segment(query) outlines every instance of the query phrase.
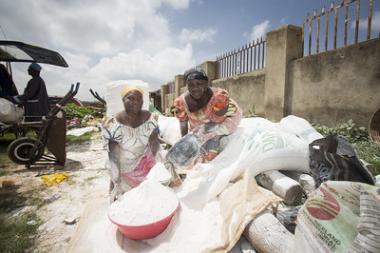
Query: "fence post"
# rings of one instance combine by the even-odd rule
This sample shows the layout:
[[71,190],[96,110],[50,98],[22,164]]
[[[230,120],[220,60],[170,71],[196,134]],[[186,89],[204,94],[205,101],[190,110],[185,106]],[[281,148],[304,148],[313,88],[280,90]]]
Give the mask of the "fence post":
[[218,65],[216,61],[207,61],[201,64],[201,66],[202,70],[205,71],[206,75],[207,75],[210,82],[218,78]]
[[166,100],[166,96],[169,92],[169,88],[167,84],[163,84],[165,85],[161,85],[161,109],[163,113],[165,112],[167,103]]
[[181,95],[181,88],[185,86],[185,84],[184,75],[176,75],[175,78],[174,82],[175,88],[175,98]]
[[287,25],[272,31],[267,34],[267,48],[265,88],[265,116],[272,120],[278,120],[291,113],[291,98],[292,94],[290,85],[287,84],[288,75],[287,71],[288,65],[292,60],[302,57],[303,51],[302,29],[303,28],[291,25]]

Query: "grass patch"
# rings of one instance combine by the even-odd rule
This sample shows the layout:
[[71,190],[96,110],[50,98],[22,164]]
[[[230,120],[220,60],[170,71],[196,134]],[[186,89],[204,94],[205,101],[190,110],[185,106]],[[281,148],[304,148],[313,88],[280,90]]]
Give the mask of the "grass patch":
[[12,140],[0,140],[0,171],[1,173],[1,168],[3,168],[10,164],[11,164],[11,162],[8,157],[7,152],[7,148],[9,144],[10,144]]
[[363,141],[361,142],[353,143],[353,145],[358,154],[360,158],[366,161],[372,165],[374,170],[373,172],[375,176],[380,174],[380,146],[379,146],[374,143],[370,141]]
[[27,198],[22,194],[17,192],[17,191],[16,187],[15,189],[1,189],[0,194],[0,214],[7,213],[8,213],[19,208],[26,206],[26,204]]
[[[0,171],[0,177],[8,174],[7,171],[1,170]],[[0,161],[1,161],[1,160],[0,159]]]
[[34,206],[38,209],[45,205],[46,203],[46,201],[42,198],[41,193],[42,190],[43,192],[46,188],[46,186],[40,186],[40,187],[29,191],[24,193],[23,195],[26,197],[27,201],[26,201],[28,205],[33,206]]
[[90,141],[92,138],[92,133],[90,132],[88,132],[80,136],[72,136],[70,135],[66,136],[66,141],[69,143],[84,143],[82,142]]
[[[5,135],[0,136],[0,143],[9,143],[16,139],[16,135],[14,133],[10,132],[7,132],[3,134]],[[37,137],[37,133],[35,131],[31,130],[27,132],[25,136],[26,137],[36,138]]]
[[1,168],[5,168],[8,165],[12,163],[10,159],[8,157],[6,150],[1,147],[0,148],[0,176],[5,175],[6,172]]
[[30,206],[34,206],[38,209],[45,205],[46,201],[42,198],[41,193],[46,187],[42,186],[41,187],[25,192],[21,193],[17,192],[17,188],[5,189],[0,190],[0,213],[8,213],[19,208],[29,205]]
[[46,203],[42,198],[40,192],[45,189],[43,187],[22,193],[18,192],[18,186],[2,189],[0,189],[0,253],[20,253],[25,252],[33,247],[35,238],[36,238],[38,228],[42,222],[35,213],[35,207],[17,216],[10,216],[11,213],[16,210],[27,206],[32,205],[38,208],[44,205]]
[[6,219],[4,215],[0,215],[0,253],[22,253],[29,249],[33,247],[34,241],[38,227],[42,223],[35,213],[29,212],[19,217],[15,217],[11,219],[7,218]]

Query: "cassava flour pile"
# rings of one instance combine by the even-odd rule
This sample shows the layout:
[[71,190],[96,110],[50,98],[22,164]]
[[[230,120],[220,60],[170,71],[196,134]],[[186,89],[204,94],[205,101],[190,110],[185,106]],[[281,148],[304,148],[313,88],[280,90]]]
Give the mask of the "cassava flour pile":
[[178,206],[178,200],[176,195],[170,188],[166,187],[155,181],[150,180],[146,180],[137,187],[127,192],[122,196],[121,201],[117,201],[111,205],[109,215],[110,218],[115,222],[123,225],[136,226],[149,224],[163,219],[170,215]]
[[149,172],[147,176],[147,179],[150,179],[159,182],[163,184],[167,184],[169,183],[171,179],[171,175],[170,173],[165,167],[163,163],[157,162],[152,168]]

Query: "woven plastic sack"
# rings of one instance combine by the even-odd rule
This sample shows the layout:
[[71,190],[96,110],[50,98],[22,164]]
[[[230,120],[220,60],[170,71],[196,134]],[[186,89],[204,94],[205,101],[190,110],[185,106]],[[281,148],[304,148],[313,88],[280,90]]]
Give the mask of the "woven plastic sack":
[[341,181],[327,181],[320,186],[307,200],[299,212],[297,219],[298,222],[295,233],[295,252],[308,252],[312,253],[323,252],[380,252],[380,189],[377,187],[366,184],[360,183]]
[[24,113],[24,110],[6,99],[0,98],[0,122],[7,124],[12,123],[16,123],[21,120],[22,117]]
[[[224,190],[230,182],[236,180],[246,170],[250,170],[251,174],[255,176],[265,171],[282,169],[309,172],[308,143],[294,134],[289,133],[283,130],[276,124],[261,118],[254,118],[244,120],[235,133],[228,137],[229,141],[225,148],[214,160],[207,164],[197,164],[188,175],[194,185],[194,180],[198,180],[198,187],[191,186],[195,189],[183,198],[193,202],[197,201],[201,204],[211,200]],[[183,187],[187,187],[186,180]]]

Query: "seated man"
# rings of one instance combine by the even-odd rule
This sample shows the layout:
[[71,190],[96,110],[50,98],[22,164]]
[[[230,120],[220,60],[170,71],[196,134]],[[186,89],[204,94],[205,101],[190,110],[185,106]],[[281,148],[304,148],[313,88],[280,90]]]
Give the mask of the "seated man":
[[191,168],[196,162],[207,162],[212,160],[222,151],[223,145],[222,145],[224,137],[233,133],[239,124],[242,114],[236,102],[230,98],[228,92],[223,89],[215,87],[211,88],[208,84],[208,78],[204,72],[199,70],[191,69],[184,74],[184,76],[188,90],[174,101],[174,112],[180,123],[181,133],[184,137],[172,147],[167,156],[168,161],[172,163],[177,170],[181,167]]
[[32,79],[28,82],[23,94],[16,97],[14,97],[15,101],[24,105],[25,111],[26,121],[37,121],[41,120],[41,116],[47,116],[49,111],[49,100],[44,80],[40,76],[41,66],[36,63],[32,63],[28,69],[28,74],[32,76]]

